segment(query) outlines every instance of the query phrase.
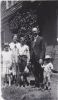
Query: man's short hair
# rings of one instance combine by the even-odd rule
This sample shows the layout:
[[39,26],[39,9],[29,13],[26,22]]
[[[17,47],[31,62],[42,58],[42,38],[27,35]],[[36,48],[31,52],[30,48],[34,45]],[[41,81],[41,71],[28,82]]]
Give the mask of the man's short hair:
[[31,29],[33,30],[31,31],[37,31],[38,30],[37,27],[35,27]]

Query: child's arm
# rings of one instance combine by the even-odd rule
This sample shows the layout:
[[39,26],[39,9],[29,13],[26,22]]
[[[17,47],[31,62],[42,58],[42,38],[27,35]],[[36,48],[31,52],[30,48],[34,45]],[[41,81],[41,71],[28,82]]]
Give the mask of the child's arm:
[[50,68],[53,73],[54,68],[53,70],[53,65],[54,64],[50,63]]
[[12,70],[13,65],[13,61],[12,50],[11,53],[11,63],[10,70]]
[[51,70],[53,70],[53,66],[52,62],[50,66]]

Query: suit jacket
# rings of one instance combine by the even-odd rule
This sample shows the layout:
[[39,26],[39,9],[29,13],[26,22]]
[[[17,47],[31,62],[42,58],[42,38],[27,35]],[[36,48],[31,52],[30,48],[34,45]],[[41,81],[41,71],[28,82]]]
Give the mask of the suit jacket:
[[37,61],[40,59],[44,59],[45,55],[45,46],[44,39],[40,36],[38,36],[36,40],[35,44],[32,48],[32,59],[36,58],[34,59]]

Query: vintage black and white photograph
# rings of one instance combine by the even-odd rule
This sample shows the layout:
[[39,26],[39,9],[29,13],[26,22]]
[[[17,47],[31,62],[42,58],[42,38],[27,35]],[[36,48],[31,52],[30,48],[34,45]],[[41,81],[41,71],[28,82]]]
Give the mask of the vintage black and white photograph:
[[1,74],[1,97],[2,99],[0,100],[58,100],[58,0],[37,0],[39,1],[33,0],[25,0],[27,1],[21,0],[2,0],[1,3]]

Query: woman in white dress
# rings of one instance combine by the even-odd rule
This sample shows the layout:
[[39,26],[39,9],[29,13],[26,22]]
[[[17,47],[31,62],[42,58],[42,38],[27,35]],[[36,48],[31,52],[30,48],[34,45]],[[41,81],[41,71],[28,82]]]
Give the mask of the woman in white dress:
[[13,82],[14,80],[17,84],[17,80],[18,68],[18,60],[19,52],[20,44],[17,40],[17,34],[14,34],[13,39],[13,40],[9,45],[12,52],[12,61],[13,65],[12,67],[13,79],[14,79]]

